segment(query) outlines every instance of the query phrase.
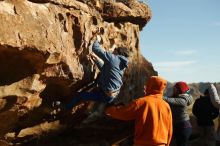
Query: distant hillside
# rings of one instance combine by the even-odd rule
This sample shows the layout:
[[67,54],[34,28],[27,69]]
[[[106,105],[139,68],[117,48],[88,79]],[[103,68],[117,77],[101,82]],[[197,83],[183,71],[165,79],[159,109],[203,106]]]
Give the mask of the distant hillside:
[[[206,83],[200,82],[202,83],[197,83],[189,84],[189,85],[191,89],[191,94],[192,94],[194,98],[198,98],[202,93],[203,95],[203,93],[210,83]],[[219,96],[220,94],[220,83],[216,83],[216,87],[218,91]]]
[[[201,95],[203,95],[203,93],[210,83],[206,82],[207,83],[201,82],[199,83],[195,83],[189,84],[191,90],[190,92],[195,100],[197,98]],[[165,95],[172,95],[172,90],[174,83],[168,83],[168,85],[167,89],[165,93]],[[218,93],[220,96],[220,83],[216,83],[217,91],[218,89]]]

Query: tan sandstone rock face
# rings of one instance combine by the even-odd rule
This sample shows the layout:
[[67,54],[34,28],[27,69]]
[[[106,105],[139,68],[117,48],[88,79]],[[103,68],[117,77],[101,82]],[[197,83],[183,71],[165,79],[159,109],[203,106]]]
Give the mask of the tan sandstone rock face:
[[[140,53],[139,38],[140,31],[150,19],[151,13],[148,6],[135,0],[126,1],[120,0],[78,0],[0,0],[0,20],[1,24],[0,31],[0,63],[1,67],[0,72],[0,139],[8,141],[16,140],[19,136],[25,139],[25,136],[42,135],[52,129],[62,129],[70,123],[61,124],[59,117],[51,116],[53,101],[63,99],[74,94],[74,92],[82,90],[92,83],[97,76],[98,70],[94,64],[89,58],[89,48],[91,38],[98,33],[102,39],[102,46],[108,51],[113,51],[116,46],[125,46],[130,50],[131,56],[129,57],[130,63],[124,78],[124,83],[120,95],[120,99],[126,103],[132,98],[142,96],[143,85],[149,76],[157,74],[150,63],[145,60]],[[79,120],[78,115],[83,112],[82,109],[87,108],[88,103],[81,106],[76,107],[70,118],[73,122]],[[35,129],[43,129],[39,132],[35,132]],[[30,127],[33,127],[33,132],[31,133]],[[50,128],[42,128],[45,125]]]

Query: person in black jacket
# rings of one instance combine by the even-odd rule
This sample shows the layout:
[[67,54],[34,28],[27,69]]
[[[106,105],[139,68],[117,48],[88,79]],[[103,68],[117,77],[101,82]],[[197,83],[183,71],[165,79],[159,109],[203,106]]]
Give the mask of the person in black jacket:
[[210,97],[209,91],[207,88],[204,93],[204,96],[200,96],[200,98],[196,99],[195,103],[194,103],[192,112],[196,117],[198,126],[200,127],[201,135],[198,141],[200,144],[200,146],[215,146],[215,135],[214,124],[213,119],[214,119],[218,116],[219,112],[218,109],[213,106],[211,102]]

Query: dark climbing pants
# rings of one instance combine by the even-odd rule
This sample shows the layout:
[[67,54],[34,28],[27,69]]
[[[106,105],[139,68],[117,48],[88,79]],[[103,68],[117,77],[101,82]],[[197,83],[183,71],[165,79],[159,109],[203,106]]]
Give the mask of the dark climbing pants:
[[173,133],[174,139],[175,137],[176,146],[188,146],[188,142],[191,134],[192,132],[192,128],[190,127],[180,127],[174,126]]
[[106,95],[104,92],[100,91],[95,91],[97,92],[77,92],[75,96],[73,97],[72,98],[70,102],[65,105],[66,108],[68,109],[72,109],[72,107],[79,103],[81,101],[93,101],[107,103],[111,103],[114,99],[116,97],[111,97]]

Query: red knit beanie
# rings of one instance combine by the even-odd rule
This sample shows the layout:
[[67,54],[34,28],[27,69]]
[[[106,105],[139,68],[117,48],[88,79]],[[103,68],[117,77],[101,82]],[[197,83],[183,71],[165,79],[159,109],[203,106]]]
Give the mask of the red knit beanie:
[[189,89],[189,88],[186,82],[179,81],[181,82],[177,82],[174,87],[176,87],[177,91],[178,89],[179,94],[182,94],[190,90]]

